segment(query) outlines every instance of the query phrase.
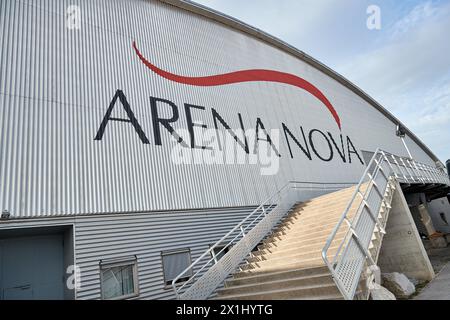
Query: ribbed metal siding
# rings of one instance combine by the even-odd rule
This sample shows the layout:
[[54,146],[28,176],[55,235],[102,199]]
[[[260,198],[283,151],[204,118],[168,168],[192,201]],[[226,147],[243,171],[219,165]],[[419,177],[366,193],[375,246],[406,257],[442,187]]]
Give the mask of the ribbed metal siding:
[[[213,106],[235,128],[239,127],[237,113],[241,111],[246,128],[254,128],[256,117],[261,117],[266,128],[280,128],[283,121],[299,137],[299,125],[312,126],[338,134],[339,130],[316,99],[295,88],[284,85],[260,82],[209,88],[199,88],[172,83],[153,74],[140,63],[131,48],[132,41],[136,40],[141,51],[158,65],[175,73],[190,75],[206,75],[243,69],[262,68],[280,70],[301,75],[322,89],[337,108],[343,121],[343,133],[351,136],[354,143],[362,149],[373,150],[380,146],[396,154],[404,154],[400,140],[393,140],[394,125],[360,98],[320,72],[289,54],[221,24],[157,1],[119,0],[64,0],[5,0],[0,3],[0,195],[0,210],[8,210],[16,217],[30,217],[87,213],[124,212],[254,205],[273,193],[289,180],[333,182],[356,181],[364,167],[360,164],[343,165],[337,157],[330,163],[310,161],[298,151],[294,160],[290,159],[286,145],[282,141],[280,171],[276,176],[261,176],[258,166],[191,165],[178,166],[171,163],[170,152],[175,141],[163,132],[163,147],[154,146],[149,109],[149,96],[168,98],[180,107],[180,120],[174,128],[184,129],[186,121],[182,108],[185,102],[204,106],[208,109],[200,116],[209,128],[213,126],[210,110]],[[142,145],[132,127],[126,124],[110,123],[102,142],[92,140],[117,88],[124,91],[152,145]],[[79,5],[82,13],[81,31],[65,29],[65,11],[69,5]],[[421,149],[412,145],[418,156],[430,160]],[[120,116],[120,108],[115,108],[116,116]]]
[[77,291],[77,299],[100,299],[101,295],[99,268],[100,259],[118,258],[133,255],[137,255],[140,293],[138,299],[170,299],[174,297],[171,288],[165,288],[162,265],[161,251],[186,248],[190,249],[192,261],[207,250],[209,245],[213,244],[254,209],[252,208],[231,208],[219,210],[202,211],[167,214],[133,214],[109,216],[86,216],[76,218],[75,231],[76,263],[81,269],[81,289]]

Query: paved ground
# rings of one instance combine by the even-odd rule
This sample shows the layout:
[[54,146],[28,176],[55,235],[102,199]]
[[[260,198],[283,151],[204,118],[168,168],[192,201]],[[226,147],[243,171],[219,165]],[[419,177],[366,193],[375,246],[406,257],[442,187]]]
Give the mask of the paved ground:
[[436,274],[440,272],[443,267],[449,262],[450,262],[450,246],[447,246],[447,248],[432,248],[429,240],[423,240],[423,243],[428,255],[430,259],[430,261]]
[[413,300],[450,300],[450,262],[448,262],[437,275],[435,279],[434,279],[425,287],[421,291]]
[[414,300],[450,300],[450,247],[436,249],[431,247],[429,241],[425,240],[424,242],[424,246],[428,254],[434,270],[437,276],[421,290],[419,294],[414,297]]

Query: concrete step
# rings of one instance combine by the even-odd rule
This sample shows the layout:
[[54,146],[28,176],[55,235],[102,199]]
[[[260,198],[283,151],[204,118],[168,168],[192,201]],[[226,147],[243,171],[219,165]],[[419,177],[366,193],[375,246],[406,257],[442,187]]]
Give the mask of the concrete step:
[[[261,261],[265,261],[273,259],[278,259],[282,258],[286,259],[290,259],[294,257],[298,257],[302,256],[306,258],[312,254],[316,254],[321,252],[325,244],[315,244],[314,246],[294,247],[285,247],[278,250],[273,250],[272,252],[268,252],[264,254],[255,254],[259,251],[255,251],[247,260],[249,263]],[[329,252],[335,252],[331,250],[334,250],[339,246],[340,242],[334,241],[329,249]]]
[[[260,268],[265,266],[266,264],[270,264],[274,266],[278,266],[282,265],[287,261],[300,261],[304,260],[307,261],[321,256],[322,250],[325,243],[315,244],[311,246],[297,247],[293,247],[289,246],[285,247],[276,247],[272,249],[266,249],[263,251],[257,251],[253,253],[253,256],[247,259],[248,267],[256,268],[256,267]],[[376,236],[374,236],[374,240],[369,245],[369,251],[374,258],[377,254],[382,241]],[[332,257],[337,251],[343,239],[336,239],[332,244],[328,250],[328,257]]]
[[281,242],[270,242],[264,243],[258,246],[256,251],[252,252],[256,255],[258,255],[260,251],[268,250],[268,252],[273,252],[276,250],[280,249],[282,250],[289,249],[292,247],[301,247],[311,245],[315,246],[315,245],[319,246],[325,244],[326,240],[326,237],[316,237],[318,238],[308,240],[292,241],[291,240],[288,244]]
[[[330,215],[326,217],[322,217],[319,215],[311,219],[304,219],[300,218],[292,222],[291,221],[287,221],[274,228],[273,232],[282,231],[298,230],[306,228],[312,228],[319,227],[326,224],[332,224],[336,225],[341,217],[341,213]],[[348,215],[349,219],[353,219],[353,215]]]
[[[296,223],[300,221],[304,223],[310,223],[314,222],[318,219],[324,220],[336,218],[336,217],[340,218],[347,206],[342,206],[340,207],[335,207],[329,210],[325,210],[318,208],[311,207],[307,210],[300,212],[302,213],[293,213],[287,217],[282,221],[288,223]],[[354,204],[350,209],[348,215],[349,217],[353,217],[359,204]]]
[[[263,243],[257,247],[259,250],[263,250],[267,248],[284,248],[293,246],[300,247],[306,244],[322,243],[324,246],[329,235],[330,234],[321,233],[317,233],[314,237],[309,238],[307,237],[292,239],[291,238],[289,242],[285,241],[280,241],[281,238],[269,238],[263,241]],[[347,232],[347,229],[341,229],[336,235],[336,241],[339,239],[343,239]]]
[[294,227],[306,225],[315,225],[313,224],[319,225],[331,220],[336,221],[341,217],[342,211],[338,211],[340,212],[333,212],[325,215],[324,216],[322,212],[320,212],[310,217],[302,216],[297,217],[290,219],[289,220],[285,219],[282,224],[279,225],[278,228],[285,227],[291,228]]
[[288,229],[287,229],[283,231],[274,232],[273,235],[276,236],[286,236],[290,237],[291,236],[296,237],[300,235],[309,234],[313,234],[319,232],[326,232],[331,233],[331,232],[337,224],[337,218],[336,221],[327,221],[325,222],[321,225],[313,227],[314,226],[305,225],[301,225],[294,228]]
[[[292,254],[296,252],[306,252],[321,251],[325,244],[325,241],[319,241],[321,242],[311,243],[305,242],[305,244],[301,246],[292,246],[278,247],[268,248],[261,250],[257,250],[252,253],[252,257],[266,256],[266,257],[279,255],[280,254]],[[332,244],[334,246],[339,244],[341,239],[336,239]]]
[[323,274],[321,275],[310,276],[304,277],[299,277],[287,279],[267,281],[261,283],[240,285],[228,286],[220,290],[217,294],[220,296],[250,294],[261,292],[294,288],[298,289],[303,287],[320,286],[333,286],[334,282],[330,274]]
[[[271,254],[270,255],[266,255],[251,257],[247,259],[247,263],[256,265],[260,267],[266,264],[282,266],[287,261],[298,261],[309,260],[315,258],[321,258],[322,249],[318,249],[320,250],[315,250],[307,252],[301,250],[284,252]],[[336,253],[338,246],[328,248],[328,256],[334,255]]]
[[[318,204],[314,205],[310,205],[299,208],[292,212],[292,215],[296,217],[305,217],[313,215],[317,213],[321,213],[326,214],[337,211],[340,211],[340,215],[348,205],[349,199],[343,199],[337,202],[336,201],[331,203],[318,205]],[[358,202],[354,202],[353,207],[359,204]]]
[[248,263],[241,266],[241,270],[253,270],[257,269],[260,271],[268,272],[269,271],[279,271],[304,268],[325,266],[320,253],[318,255],[307,259],[292,260],[286,261],[285,259],[281,259],[281,261],[273,262],[275,261],[264,261],[252,263]]
[[340,293],[334,283],[327,285],[317,285],[293,287],[288,288],[284,289],[272,290],[250,293],[228,295],[220,296],[215,299],[222,300],[274,300],[297,299],[309,299],[313,300],[326,299],[330,297],[338,297]]
[[[310,232],[306,231],[302,232],[286,233],[285,234],[279,233],[275,233],[266,238],[263,242],[264,243],[272,242],[277,241],[282,241],[286,243],[285,241],[297,241],[301,240],[314,239],[318,237],[322,237],[326,239],[331,233],[335,226],[336,225],[330,224],[327,229]],[[346,226],[342,224],[340,232],[345,231]]]
[[233,279],[228,280],[226,283],[230,285],[240,285],[258,283],[273,280],[279,280],[288,279],[294,277],[301,277],[312,276],[329,273],[328,268],[324,265],[319,267],[313,268],[304,268],[271,272],[257,272],[255,269],[251,272],[245,271],[236,273]]
[[311,203],[309,204],[305,203],[301,206],[291,212],[296,214],[301,215],[309,213],[311,209],[320,210],[324,212],[328,212],[337,208],[339,209],[342,208],[346,209],[345,208],[348,204],[350,199],[346,197],[345,198],[335,199],[333,199],[328,202],[312,204]]
[[300,210],[304,209],[305,208],[317,206],[322,207],[335,203],[337,201],[345,201],[345,199],[350,199],[350,194],[346,195],[347,194],[343,194],[341,195],[330,195],[325,199],[316,198],[304,201],[304,202],[298,204],[297,206],[293,207],[293,211]]

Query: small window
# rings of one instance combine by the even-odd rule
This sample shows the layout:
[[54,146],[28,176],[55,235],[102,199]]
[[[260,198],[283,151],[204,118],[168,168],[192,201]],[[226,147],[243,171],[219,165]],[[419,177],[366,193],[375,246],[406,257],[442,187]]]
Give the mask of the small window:
[[440,212],[439,215],[441,219],[444,224],[444,225],[448,226],[449,225],[445,214],[444,212]]
[[231,248],[230,246],[220,245],[219,245],[212,250],[211,254],[214,259],[215,263],[217,263]]
[[137,269],[137,259],[136,256],[119,259],[101,260],[100,265],[102,299],[123,299],[139,295],[138,294]]
[[[181,249],[179,250],[164,251],[161,253],[163,266],[164,280],[166,285],[171,285],[173,280],[180,274],[188,267],[190,266],[191,262],[190,249]],[[186,282],[192,275],[192,270],[190,270],[177,280],[177,283]]]

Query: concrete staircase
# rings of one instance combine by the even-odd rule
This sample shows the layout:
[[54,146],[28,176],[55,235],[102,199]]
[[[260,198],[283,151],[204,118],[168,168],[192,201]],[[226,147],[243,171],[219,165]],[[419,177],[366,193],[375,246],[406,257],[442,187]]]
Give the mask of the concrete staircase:
[[[328,269],[325,265],[321,256],[321,252],[327,239],[347,206],[356,187],[351,187],[298,204],[292,208],[290,213],[250,256],[247,260],[233,276],[231,280],[226,281],[224,288],[219,290],[216,299],[248,299],[252,300],[285,299],[339,299],[343,298],[334,282]],[[374,234],[370,248],[372,256],[376,257],[381,243],[381,236],[377,229]],[[329,255],[333,255],[346,234],[347,228],[343,227],[339,232],[330,249]],[[357,200],[350,210],[350,217],[353,217],[359,205]]]

